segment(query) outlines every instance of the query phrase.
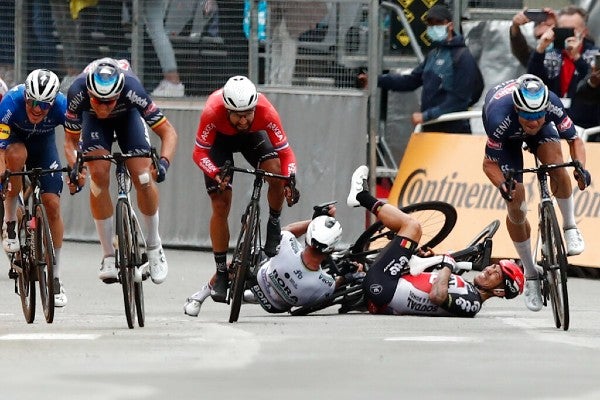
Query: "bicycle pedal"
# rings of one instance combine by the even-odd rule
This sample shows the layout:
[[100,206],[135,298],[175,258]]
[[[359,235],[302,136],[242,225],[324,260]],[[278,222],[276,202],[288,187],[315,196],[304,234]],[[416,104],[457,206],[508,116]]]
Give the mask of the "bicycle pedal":
[[16,270],[12,268],[10,268],[8,272],[8,277],[11,279],[16,279],[18,276],[18,274]]

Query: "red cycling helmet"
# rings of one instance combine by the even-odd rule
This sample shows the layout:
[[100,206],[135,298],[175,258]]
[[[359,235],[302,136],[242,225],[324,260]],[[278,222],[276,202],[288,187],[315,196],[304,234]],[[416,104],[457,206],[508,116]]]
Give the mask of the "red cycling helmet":
[[511,299],[517,296],[523,292],[525,279],[523,272],[517,264],[510,260],[500,260],[499,262],[503,275],[505,295],[504,297],[507,299]]

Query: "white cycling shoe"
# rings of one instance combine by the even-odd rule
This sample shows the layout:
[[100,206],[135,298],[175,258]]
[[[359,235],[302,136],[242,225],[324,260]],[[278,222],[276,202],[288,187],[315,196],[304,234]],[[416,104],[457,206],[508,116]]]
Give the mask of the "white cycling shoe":
[[168,273],[168,266],[164,252],[162,246],[157,247],[159,248],[151,249],[147,250],[148,261],[151,279],[155,284],[159,284],[165,281]]
[[367,182],[369,170],[367,166],[361,164],[354,172],[351,179],[351,186],[350,191],[347,198],[347,205],[350,207],[357,207],[361,205],[356,198],[357,194],[365,190],[368,190]]
[[525,304],[529,310],[536,312],[541,310],[543,306],[540,283],[540,279],[526,279],[524,292]]
[[570,256],[578,255],[582,253],[585,248],[585,244],[582,236],[580,232],[577,228],[573,228],[569,229],[564,229],[564,236],[566,244],[567,250],[567,254]]
[[115,263],[115,256],[108,256],[103,259],[100,268],[99,273],[99,277],[103,282],[108,284],[110,283],[114,283],[118,281],[118,272]]

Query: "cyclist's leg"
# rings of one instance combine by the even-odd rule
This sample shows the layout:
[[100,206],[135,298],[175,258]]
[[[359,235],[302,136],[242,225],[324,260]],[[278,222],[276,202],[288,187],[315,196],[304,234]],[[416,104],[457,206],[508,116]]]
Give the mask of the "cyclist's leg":
[[[101,280],[117,281],[117,272],[115,266],[115,254],[112,239],[114,234],[113,229],[113,207],[109,189],[111,162],[98,160],[86,163],[90,177],[90,208],[102,249],[103,255],[99,276]],[[88,113],[84,113],[82,120],[81,146],[83,154],[90,155],[96,155],[109,154],[112,146],[114,130],[110,120],[100,120]]]
[[[566,168],[550,170],[550,178],[551,188],[562,216],[563,220],[562,226],[565,233],[565,238],[568,255],[574,255],[581,254],[585,247],[583,238],[577,227],[574,209],[574,200],[572,190],[572,183]],[[563,163],[563,158],[560,143],[552,141],[540,144],[538,148],[537,155],[541,162],[545,164]]]
[[[19,239],[17,233],[17,216],[18,200],[22,187],[22,176],[15,176],[10,178],[10,185],[4,201],[3,245],[5,252],[15,252],[19,250]],[[9,144],[5,151],[5,158],[6,168],[13,171],[19,171],[23,169],[28,153],[25,144],[19,138],[15,137]]]
[[[269,206],[269,219],[267,223],[266,242],[265,241],[264,251],[267,256],[271,257],[277,254],[281,235],[280,216],[284,200],[284,181],[277,179],[267,179],[268,187],[267,198]],[[242,153],[248,162],[256,168],[257,167],[269,172],[277,174],[281,174],[281,163],[265,132],[258,132],[251,135],[247,135],[245,149]]]
[[[211,295],[214,301],[222,302],[226,301],[228,282],[229,281],[227,269],[227,251],[229,247],[230,232],[228,222],[228,217],[231,208],[233,176],[231,179],[227,188],[222,191],[218,190],[217,182],[205,175],[205,184],[207,192],[211,201],[212,212],[209,224],[209,230],[214,258],[216,267],[216,273],[212,282]],[[233,162],[233,153],[236,149],[231,137],[227,137],[218,133],[210,152],[210,157],[216,165],[220,167],[227,161]]]

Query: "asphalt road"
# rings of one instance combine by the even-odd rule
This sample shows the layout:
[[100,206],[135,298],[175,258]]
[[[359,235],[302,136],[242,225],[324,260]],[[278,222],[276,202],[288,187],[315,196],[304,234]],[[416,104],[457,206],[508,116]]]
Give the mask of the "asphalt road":
[[62,276],[69,298],[67,307],[57,310],[54,323],[47,325],[39,309],[34,323],[26,325],[12,281],[7,278],[8,263],[3,257],[0,262],[0,400],[55,398],[61,400],[166,399],[399,399],[600,399],[598,380],[600,352],[600,281],[571,278],[569,282],[571,301],[571,329],[566,332],[554,328],[550,309],[533,314],[526,309],[521,298],[509,301],[493,299],[486,302],[483,311],[474,319],[374,316],[363,314],[338,315],[333,308],[311,316],[268,315],[258,305],[243,305],[239,323],[228,324],[228,306],[206,301],[198,318],[184,316],[182,306],[185,298],[199,288],[213,270],[212,254],[208,253],[166,249],[170,270],[168,280],[161,285],[145,284],[146,306],[146,327],[129,330],[125,322],[120,285],[104,285],[96,276],[100,250],[97,244],[66,243],[63,250],[64,264]]

